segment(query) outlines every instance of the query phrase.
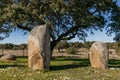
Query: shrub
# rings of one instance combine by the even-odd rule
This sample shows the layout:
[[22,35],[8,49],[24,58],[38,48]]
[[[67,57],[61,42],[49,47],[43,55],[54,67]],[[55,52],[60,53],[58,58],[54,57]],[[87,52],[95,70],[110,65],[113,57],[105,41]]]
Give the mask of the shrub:
[[71,48],[67,48],[66,53],[72,54],[76,54],[78,52],[77,48],[73,47],[69,47]]

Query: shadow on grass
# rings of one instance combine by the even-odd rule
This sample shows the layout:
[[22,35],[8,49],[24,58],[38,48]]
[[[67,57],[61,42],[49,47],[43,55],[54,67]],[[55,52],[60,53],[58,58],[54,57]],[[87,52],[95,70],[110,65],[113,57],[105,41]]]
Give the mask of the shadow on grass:
[[[83,59],[72,57],[56,57],[58,58],[54,58],[52,61],[56,63],[56,64],[51,65],[50,68],[52,71],[60,70],[71,69],[77,68],[90,66],[90,64],[89,59]],[[1,62],[0,63],[0,68],[15,67],[23,67],[23,68],[27,66],[25,65],[27,62],[26,61],[18,61],[20,60],[17,61],[13,62],[15,61],[11,62],[3,62],[5,63]],[[120,60],[110,59],[109,62],[108,66],[109,64],[109,67],[117,68],[120,68]],[[24,56],[20,56],[17,58],[23,59],[24,58],[28,58],[26,56],[22,57]],[[26,63],[24,65],[24,62]],[[61,63],[63,64],[58,64]]]
[[[62,62],[62,61],[64,62],[67,61],[65,62],[70,61],[74,62],[70,64],[54,65],[53,65],[49,68],[54,71],[59,70],[71,69],[75,68],[84,67],[90,66],[90,64],[89,59],[82,59],[78,58],[64,57],[56,57],[58,58],[54,58],[53,61],[57,61],[60,62],[58,61]],[[109,67],[111,68],[112,67],[116,68],[120,68],[120,60],[110,59],[108,63]],[[59,63],[58,62],[58,64],[59,64]]]
[[26,56],[22,57],[24,56],[17,56],[17,59],[15,60],[0,60],[0,68],[15,67],[24,67],[22,68],[26,67],[27,62],[25,61],[27,60],[23,60],[28,58]]
[[59,70],[72,69],[73,68],[86,67],[90,65],[86,65],[74,64],[67,64],[69,65],[65,65],[53,66],[50,67],[50,70],[54,71]]
[[17,58],[28,58],[28,56],[17,56]]
[[0,68],[4,68],[13,67],[26,67],[23,65],[12,65],[7,64],[3,65],[0,65]]
[[109,67],[118,68],[120,68],[120,60],[110,59],[109,62]]
[[[80,59],[72,58],[66,57],[68,58],[61,57],[59,58],[57,58],[52,61],[56,61],[60,62],[58,61],[62,62],[63,60],[63,63],[69,61],[71,62],[72,60],[72,63],[59,65],[53,65],[49,68],[54,71],[59,70],[71,69],[75,68],[84,67],[90,66],[89,60],[87,59]],[[58,64],[59,64],[59,63],[58,62]]]

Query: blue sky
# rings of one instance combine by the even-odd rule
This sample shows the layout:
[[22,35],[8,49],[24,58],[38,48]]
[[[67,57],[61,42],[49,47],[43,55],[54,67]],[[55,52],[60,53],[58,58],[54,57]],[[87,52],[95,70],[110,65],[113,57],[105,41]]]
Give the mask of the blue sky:
[[[113,40],[114,36],[114,35],[109,36],[107,35],[105,30],[102,31],[104,32],[98,31],[94,31],[94,35],[88,34],[88,38],[87,36],[86,41],[96,41],[109,42],[116,42]],[[80,41],[78,38],[73,38],[75,39],[69,40],[73,42]]]
[[18,31],[11,33],[9,37],[4,39],[5,40],[0,41],[0,43],[9,43],[18,44],[27,43],[27,38],[29,34],[28,32],[25,36],[23,32],[23,31],[20,30]]
[[[27,43],[27,39],[29,34],[28,32],[25,36],[24,34],[21,30],[19,31],[18,31],[11,33],[11,35],[7,38],[3,39],[5,40],[0,41],[0,43],[11,43],[18,44]],[[98,41],[109,42],[113,42],[113,37],[115,36],[111,35],[113,36],[107,36],[105,32],[105,30],[102,31],[104,32],[97,31],[96,30],[94,35],[87,35],[89,36],[85,39],[88,41]],[[69,41],[75,42],[78,41],[80,42],[78,38],[75,38]]]

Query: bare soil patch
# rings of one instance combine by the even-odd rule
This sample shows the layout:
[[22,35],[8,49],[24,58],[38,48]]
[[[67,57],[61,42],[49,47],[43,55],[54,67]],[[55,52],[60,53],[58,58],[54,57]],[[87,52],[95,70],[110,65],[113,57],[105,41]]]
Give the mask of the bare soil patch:
[[[65,49],[60,52],[57,52],[59,51],[55,49],[53,52],[53,55],[51,56],[56,57],[61,57],[59,56],[69,57],[73,57],[80,58],[84,58],[88,59],[89,57],[89,49],[81,48],[79,50],[78,48],[78,53],[76,54],[70,54],[65,52]],[[0,55],[9,54],[15,55],[18,56],[27,56],[28,55],[27,50],[22,51],[24,50],[4,50],[3,54],[1,49],[0,51]],[[114,49],[109,49],[109,59],[116,59],[120,60],[120,55],[119,57],[118,53],[116,53]]]

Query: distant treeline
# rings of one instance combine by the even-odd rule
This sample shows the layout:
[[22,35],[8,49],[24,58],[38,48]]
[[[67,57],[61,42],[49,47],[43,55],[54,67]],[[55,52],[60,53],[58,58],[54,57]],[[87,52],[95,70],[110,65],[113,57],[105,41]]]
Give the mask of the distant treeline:
[[[95,41],[79,42],[72,42],[64,41],[60,41],[56,46],[55,48],[58,49],[63,49],[71,47],[80,48],[88,48],[88,50]],[[27,49],[27,44],[21,44],[17,45],[19,44],[6,43],[4,44],[0,44],[0,49],[6,49],[19,50]],[[113,49],[118,48],[120,44],[117,42],[113,42],[111,43],[107,43],[108,47]]]
[[7,49],[16,50],[20,50],[27,49],[27,44],[21,44],[19,45],[10,43],[6,43],[4,44],[0,44],[0,49]]
[[[71,47],[82,48],[88,48],[88,50],[95,41],[91,41],[81,42],[70,42],[66,41],[62,41],[58,43],[56,47],[57,48],[64,48],[62,49]],[[108,47],[109,48],[114,49],[120,47],[120,43],[118,42],[108,42],[110,43],[106,43]]]

